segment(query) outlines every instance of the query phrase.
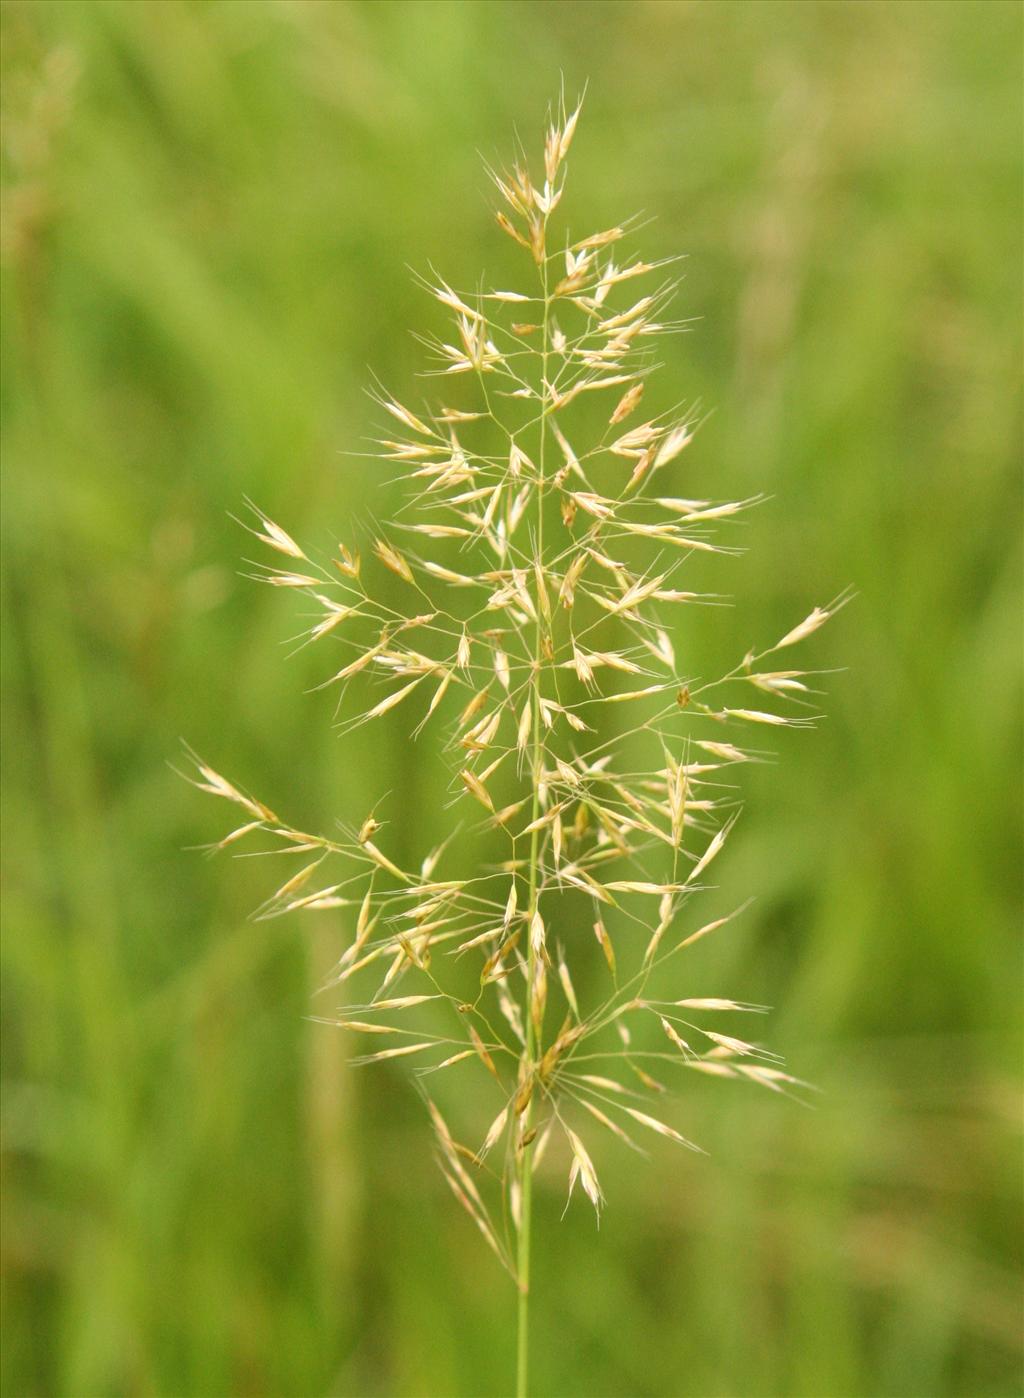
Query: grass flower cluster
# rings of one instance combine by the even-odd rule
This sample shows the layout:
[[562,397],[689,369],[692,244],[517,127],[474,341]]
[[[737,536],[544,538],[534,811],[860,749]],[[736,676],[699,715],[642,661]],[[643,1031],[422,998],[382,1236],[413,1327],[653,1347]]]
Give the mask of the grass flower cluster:
[[[672,268],[627,253],[627,226],[572,237],[561,218],[568,155],[581,111],[560,107],[548,126],[539,179],[522,160],[493,176],[501,201],[497,224],[520,247],[526,270],[522,287],[464,291],[434,277],[427,288],[452,317],[451,334],[426,342],[445,402],[413,409],[381,390],[376,398],[394,426],[376,447],[407,484],[407,504],[368,549],[349,539],[330,557],[317,557],[257,510],[253,531],[267,552],[263,581],[301,594],[314,610],[307,640],[337,649],[324,684],[335,688],[346,731],[402,708],[416,732],[434,732],[450,758],[451,828],[415,869],[402,867],[374,813],[329,837],[302,830],[200,760],[195,784],[237,806],[243,819],[219,844],[259,840],[262,849],[290,852],[298,866],[261,907],[262,916],[340,909],[350,937],[326,988],[345,992],[345,1008],[321,1017],[367,1047],[355,1063],[410,1059],[429,1106],[440,1167],[455,1196],[519,1288],[518,1394],[527,1390],[532,1181],[548,1152],[598,1211],[604,1202],[594,1142],[602,1133],[638,1150],[652,1133],[697,1150],[651,1103],[666,1090],[659,1078],[678,1068],[784,1091],[796,1084],[775,1055],[736,1026],[763,1008],[726,998],[690,998],[671,972],[680,953],[729,922],[735,912],[702,922],[691,910],[738,817],[733,769],[759,756],[750,736],[767,727],[812,723],[810,672],[792,667],[791,652],[833,615],[843,599],[815,609],[769,646],[748,651],[719,679],[696,678],[676,653],[677,619],[686,608],[722,600],[687,586],[687,567],[696,554],[731,554],[714,530],[757,502],[682,498],[670,482],[698,426],[694,409],[644,415],[659,338],[674,333]],[[435,1099],[437,1075],[476,1072],[491,1082],[475,1140],[459,1140]],[[494,861],[459,868],[456,828],[482,825]]]

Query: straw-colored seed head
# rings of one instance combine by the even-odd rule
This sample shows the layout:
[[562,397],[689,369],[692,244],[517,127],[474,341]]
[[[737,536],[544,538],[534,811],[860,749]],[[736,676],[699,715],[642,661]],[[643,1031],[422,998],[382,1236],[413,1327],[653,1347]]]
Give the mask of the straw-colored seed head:
[[[558,103],[547,121],[532,172],[524,156],[493,177],[501,207],[495,216],[521,266],[523,281],[492,290],[466,272],[424,283],[444,330],[428,339],[431,375],[458,377],[459,396],[412,411],[390,392],[374,392],[387,429],[376,434],[377,455],[407,490],[404,506],[363,544],[376,560],[364,579],[355,538],[321,562],[260,510],[251,531],[285,566],[259,566],[269,585],[302,595],[304,639],[341,652],[325,670],[343,732],[387,715],[441,748],[451,764],[445,798],[430,815],[432,849],[404,859],[405,832],[382,841],[383,815],[345,812],[332,834],[309,834],[197,760],[195,786],[239,808],[220,848],[252,839],[261,852],[297,856],[258,909],[259,918],[330,910],[344,939],[326,985],[343,987],[352,1008],[322,1020],[384,1047],[355,1059],[360,1064],[407,1059],[422,1083],[439,1073],[457,1085],[457,1131],[480,1150],[459,1141],[428,1097],[439,1165],[457,1201],[522,1291],[528,1286],[519,1240],[530,1236],[531,1183],[550,1151],[597,1210],[604,1201],[589,1141],[637,1149],[646,1132],[696,1150],[684,1134],[643,1107],[668,1090],[644,1062],[776,1092],[803,1087],[764,1048],[714,1028],[717,1017],[762,1009],[715,994],[686,995],[678,959],[741,911],[703,921],[690,908],[737,820],[734,782],[763,752],[742,745],[777,728],[807,726],[808,671],[770,668],[773,653],[809,639],[846,600],[815,609],[767,650],[750,649],[725,675],[708,677],[691,629],[676,626],[682,606],[720,602],[693,573],[727,565],[736,517],[762,498],[706,500],[678,461],[697,433],[694,412],[663,413],[652,339],[680,328],[668,307],[676,287],[625,245],[628,223],[570,239],[563,204],[581,108]],[[400,797],[386,819],[405,817]]]

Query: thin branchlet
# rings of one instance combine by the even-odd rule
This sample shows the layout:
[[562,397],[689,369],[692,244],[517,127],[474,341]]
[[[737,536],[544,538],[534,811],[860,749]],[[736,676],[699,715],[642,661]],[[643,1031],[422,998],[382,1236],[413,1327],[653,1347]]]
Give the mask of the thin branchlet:
[[[567,242],[559,230],[569,151],[581,112],[560,104],[546,131],[542,178],[535,181],[523,159],[491,176],[499,194],[498,227],[520,247],[527,266],[522,285],[462,291],[434,273],[422,283],[451,319],[449,331],[425,336],[429,374],[453,382],[431,407],[413,409],[378,385],[372,395],[387,418],[374,457],[397,466],[407,497],[388,527],[318,558],[252,505],[250,530],[265,552],[254,576],[300,594],[309,605],[302,642],[336,647],[322,685],[335,690],[344,732],[402,708],[412,731],[433,731],[450,762],[452,823],[480,827],[495,848],[493,864],[458,869],[450,836],[409,869],[390,854],[374,813],[333,839],[303,831],[196,758],[195,785],[239,808],[239,822],[219,843],[294,854],[299,866],[262,902],[258,916],[340,909],[350,938],[323,989],[365,988],[347,1008],[317,1018],[354,1035],[362,1064],[409,1056],[428,1103],[441,1170],[453,1192],[524,1296],[528,1293],[531,1182],[553,1136],[564,1141],[570,1196],[577,1182],[596,1210],[604,1203],[590,1136],[611,1135],[637,1151],[646,1132],[692,1148],[692,1142],[642,1104],[665,1089],[652,1072],[682,1068],[785,1092],[802,1086],[761,1046],[712,1026],[762,1008],[717,997],[654,996],[651,979],[687,948],[731,921],[733,913],[700,923],[689,909],[737,821],[734,769],[763,755],[750,741],[760,729],[813,723],[813,672],[790,667],[790,652],[831,617],[846,598],[816,608],[771,645],[750,649],[720,678],[695,680],[675,650],[679,609],[722,601],[688,584],[695,557],[735,553],[715,532],[761,500],[712,501],[673,494],[673,465],[695,438],[697,409],[646,413],[657,339],[686,327],[668,315],[676,287],[664,269],[627,251],[627,224]],[[476,1146],[458,1142],[427,1089],[437,1074],[475,1069],[494,1084]]]

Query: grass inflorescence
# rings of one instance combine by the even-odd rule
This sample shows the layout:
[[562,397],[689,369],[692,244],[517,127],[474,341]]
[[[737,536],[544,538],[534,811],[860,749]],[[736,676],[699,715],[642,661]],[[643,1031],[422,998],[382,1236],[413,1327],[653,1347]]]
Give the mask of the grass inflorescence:
[[[812,672],[792,667],[791,652],[832,616],[843,599],[816,608],[770,645],[748,650],[719,678],[696,677],[675,653],[679,611],[721,600],[686,584],[695,555],[735,553],[716,533],[761,497],[721,502],[676,495],[671,479],[699,424],[695,408],[643,414],[658,339],[683,329],[670,313],[676,286],[671,263],[647,263],[629,252],[625,224],[576,239],[561,231],[567,160],[581,111],[560,107],[546,130],[542,179],[535,183],[524,160],[491,175],[502,199],[496,222],[520,248],[529,272],[521,287],[462,291],[433,276],[426,286],[452,318],[452,333],[428,340],[431,373],[452,386],[444,402],[413,410],[381,388],[375,395],[391,424],[375,455],[399,468],[408,502],[367,548],[349,539],[330,558],[317,557],[254,507],[252,531],[267,551],[262,581],[303,595],[314,610],[305,640],[338,646],[325,686],[335,688],[346,732],[402,707],[415,731],[435,732],[450,760],[451,827],[413,869],[390,851],[376,811],[332,838],[300,829],[198,759],[196,785],[236,805],[244,819],[218,843],[261,840],[261,849],[291,852],[299,866],[262,904],[260,916],[343,909],[352,936],[323,990],[345,990],[346,1007],[317,1017],[366,1045],[356,1064],[410,1058],[429,1108],[440,1168],[452,1191],[520,1291],[517,1393],[527,1392],[532,1179],[547,1154],[564,1159],[570,1197],[577,1186],[598,1212],[605,1200],[594,1156],[601,1133],[637,1150],[653,1133],[698,1150],[651,1102],[666,1090],[658,1075],[679,1068],[786,1092],[800,1084],[755,1037],[723,1030],[764,1008],[722,997],[687,997],[672,974],[678,954],[730,922],[739,909],[703,921],[690,910],[739,815],[732,771],[759,756],[754,733],[814,722]],[[436,1100],[438,1075],[473,1070],[489,1080],[497,1111],[481,1106],[476,1140],[458,1140]],[[478,826],[495,859],[460,867],[458,825]],[[380,569],[397,577],[405,589],[402,607],[381,600]]]

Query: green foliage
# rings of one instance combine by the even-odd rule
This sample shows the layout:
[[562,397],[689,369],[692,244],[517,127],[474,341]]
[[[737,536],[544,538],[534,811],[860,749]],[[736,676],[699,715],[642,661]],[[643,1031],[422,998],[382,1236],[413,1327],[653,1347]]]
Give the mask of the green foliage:
[[[829,680],[828,720],[814,735],[778,735],[779,769],[749,772],[747,815],[715,867],[716,883],[758,901],[740,925],[694,951],[688,995],[726,993],[775,1007],[770,1040],[824,1090],[814,1111],[730,1084],[694,1082],[672,1120],[712,1153],[711,1163],[657,1148],[649,1170],[608,1152],[600,1248],[585,1211],[541,1219],[558,1246],[536,1253],[533,1338],[537,1395],[1005,1395],[1018,1389],[1018,1210],[1019,597],[1020,11],[1014,4],[222,3],[8,1],[4,21],[4,1022],[5,1256],[3,1379],[9,1394],[501,1395],[513,1362],[505,1280],[420,1158],[421,1110],[397,1074],[349,1075],[340,1036],[303,1019],[340,939],[334,921],[249,923],[254,867],[185,853],[224,828],[167,768],[182,735],[301,822],[365,811],[383,788],[398,793],[390,835],[408,860],[430,842],[442,777],[384,721],[347,741],[331,733],[331,697],[300,693],[323,673],[307,651],[282,664],[271,648],[295,632],[290,602],[237,578],[224,563],[249,551],[231,518],[247,493],[303,540],[329,549],[348,521],[386,517],[393,502],[348,450],[374,429],[366,366],[390,384],[410,383],[419,355],[403,327],[424,323],[421,293],[395,272],[410,251],[453,276],[509,266],[490,229],[476,152],[500,154],[564,76],[570,92],[588,78],[587,137],[573,157],[574,204],[594,227],[644,207],[646,255],[689,252],[679,312],[696,317],[692,335],[665,345],[667,392],[715,410],[687,454],[700,494],[775,496],[743,525],[750,552],[728,569],[754,643],[850,583],[860,596],[823,635],[815,660],[848,668]],[[733,662],[734,632],[703,611],[675,639],[716,673]]]

